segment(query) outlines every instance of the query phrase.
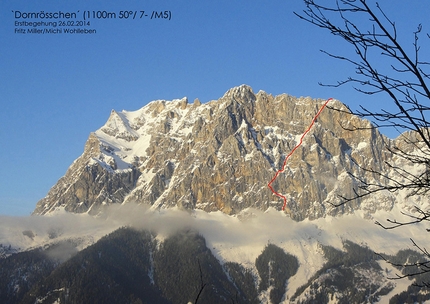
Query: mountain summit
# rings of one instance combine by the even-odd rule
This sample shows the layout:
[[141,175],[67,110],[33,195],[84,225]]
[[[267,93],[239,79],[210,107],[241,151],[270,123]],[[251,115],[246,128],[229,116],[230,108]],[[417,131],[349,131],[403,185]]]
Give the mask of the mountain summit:
[[[242,85],[227,91],[220,99],[204,103],[197,100],[191,105],[186,98],[170,101],[156,100],[136,111],[112,111],[106,124],[89,136],[82,155],[72,163],[64,176],[52,187],[47,196],[37,203],[34,214],[47,214],[61,207],[70,212],[98,214],[106,206],[113,204],[137,203],[150,205],[154,208],[168,208],[176,206],[182,209],[201,209],[209,212],[219,210],[228,214],[236,214],[249,207],[265,210],[271,207],[281,211],[283,202],[271,192],[267,185],[284,161],[285,157],[298,143],[301,136],[325,100],[290,96],[286,94],[275,96],[262,91],[255,94],[249,86]],[[385,183],[377,177],[362,171],[359,166],[369,167],[384,172],[389,172],[384,163],[393,157],[386,148],[394,143],[373,128],[351,132],[344,128],[350,126],[367,128],[371,126],[368,121],[334,110],[339,109],[348,110],[341,102],[333,99],[319,117],[301,146],[289,160],[284,171],[272,185],[279,192],[286,196],[288,200],[285,211],[295,220],[312,219],[360,209],[368,213],[381,209],[390,210],[397,199],[390,192],[364,200],[358,200],[344,208],[335,208],[329,203],[339,203],[339,194],[345,196],[352,195],[357,188],[357,182],[348,172],[355,174],[364,180]]]

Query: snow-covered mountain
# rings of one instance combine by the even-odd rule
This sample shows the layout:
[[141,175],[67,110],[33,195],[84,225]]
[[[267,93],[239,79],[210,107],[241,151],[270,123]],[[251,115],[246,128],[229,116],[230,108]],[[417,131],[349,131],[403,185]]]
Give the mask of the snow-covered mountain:
[[[66,173],[37,205],[33,215],[27,218],[0,217],[0,302],[11,303],[123,302],[138,303],[176,303],[197,302],[200,287],[204,286],[201,303],[397,303],[430,299],[429,291],[412,289],[412,280],[393,281],[387,278],[402,272],[384,261],[374,251],[400,263],[420,259],[419,253],[409,250],[411,237],[419,244],[425,244],[427,238],[424,223],[397,230],[385,230],[373,223],[391,218],[400,220],[406,207],[417,205],[425,209],[429,202],[425,196],[408,197],[404,191],[396,193],[382,192],[337,208],[331,204],[340,202],[339,195],[351,197],[358,188],[358,179],[371,183],[387,183],[381,176],[361,168],[371,168],[402,181],[385,162],[419,173],[422,169],[391,154],[389,148],[399,147],[404,151],[413,151],[412,132],[393,140],[381,135],[369,122],[344,112],[348,109],[340,101],[331,100],[272,186],[287,197],[287,208],[282,212],[283,201],[273,194],[267,185],[282,165],[286,156],[299,142],[302,135],[325,100],[293,97],[285,94],[273,96],[262,91],[255,94],[250,87],[243,85],[230,89],[221,99],[202,104],[197,99],[190,105],[186,98],[170,101],[156,100],[136,111],[112,112],[106,124],[90,135],[82,155],[74,161]],[[353,132],[346,130],[352,127],[363,128]],[[419,279],[430,281],[430,276]]]
[[[105,125],[90,135],[83,153],[70,167],[66,173],[49,192],[47,196],[37,203],[34,214],[47,214],[61,207],[70,212],[97,214],[106,206],[113,204],[137,203],[150,205],[153,209],[177,206],[187,210],[200,209],[208,212],[218,210],[231,215],[250,207],[265,211],[270,207],[281,210],[283,202],[271,192],[267,185],[284,161],[285,157],[298,143],[301,136],[325,100],[306,98],[297,98],[284,94],[275,97],[262,91],[254,94],[250,87],[243,85],[231,89],[219,99],[202,104],[197,99],[191,105],[186,98],[171,101],[157,100],[136,111],[112,111]],[[348,110],[340,101],[332,100],[320,116],[300,147],[289,160],[284,171],[273,183],[274,188],[287,197],[286,213],[296,220],[310,219],[362,210],[369,214],[381,209],[390,210],[399,198],[388,192],[350,203],[341,208],[335,208],[330,203],[340,203],[339,195],[348,197],[353,196],[359,182],[347,173],[352,173],[365,181],[383,184],[387,182],[376,175],[364,171],[359,167],[370,168],[383,172],[390,172],[385,163],[396,161],[386,148],[401,143],[401,138],[394,141],[380,134],[377,129],[364,129],[353,132],[344,129],[352,126],[365,128],[370,126],[370,122],[334,109]]]

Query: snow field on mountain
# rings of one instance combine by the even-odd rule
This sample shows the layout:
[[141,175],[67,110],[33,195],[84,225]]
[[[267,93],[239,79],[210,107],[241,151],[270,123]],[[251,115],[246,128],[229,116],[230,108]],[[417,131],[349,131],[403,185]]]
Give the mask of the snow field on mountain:
[[[148,148],[152,137],[151,133],[154,127],[160,124],[168,115],[174,115],[168,119],[169,125],[169,129],[168,134],[170,139],[182,142],[191,133],[198,114],[206,110],[208,106],[202,105],[192,111],[190,107],[181,108],[181,104],[187,103],[186,98],[169,101],[163,100],[157,100],[138,110],[134,111],[124,111],[118,112],[112,111],[111,115],[105,125],[96,131],[94,133],[103,145],[112,150],[110,151],[101,150],[103,154],[114,159],[119,170],[128,169],[135,160],[135,157],[146,157]],[[162,109],[159,115],[154,115],[148,111],[148,107],[152,104],[152,106],[160,106]],[[126,139],[123,134],[128,134],[134,139]],[[107,161],[102,161],[107,164]]]

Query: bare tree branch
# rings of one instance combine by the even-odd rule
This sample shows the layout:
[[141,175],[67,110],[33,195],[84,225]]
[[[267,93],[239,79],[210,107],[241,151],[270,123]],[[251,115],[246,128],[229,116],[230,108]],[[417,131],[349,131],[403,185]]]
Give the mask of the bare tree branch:
[[[430,187],[430,61],[421,57],[430,53],[422,51],[419,41],[424,27],[419,23],[412,36],[412,51],[408,52],[399,39],[395,22],[388,16],[377,2],[370,4],[365,0],[334,0],[330,1],[314,0],[304,0],[306,8],[302,13],[294,13],[300,18],[341,38],[352,47],[353,55],[341,55],[321,50],[330,57],[348,63],[354,67],[355,74],[333,84],[320,84],[331,87],[339,87],[350,83],[356,90],[366,95],[385,93],[396,109],[390,110],[384,107],[378,111],[373,111],[363,107],[358,110],[331,109],[370,120],[373,125],[364,127],[355,125],[341,126],[346,130],[353,131],[386,127],[397,129],[401,136],[394,141],[385,142],[386,150],[402,164],[386,161],[383,165],[389,170],[360,166],[350,155],[350,158],[358,172],[375,177],[371,182],[361,174],[348,173],[356,185],[351,197],[340,195],[341,202],[333,205],[339,207],[353,201],[374,195],[380,192],[397,192],[406,189],[409,198],[418,195],[428,195]],[[403,212],[406,220],[387,219],[387,224],[375,223],[385,229],[392,229],[430,221],[430,212],[415,206],[410,213]],[[430,272],[430,256],[428,250],[419,246],[411,239],[414,246],[423,256],[425,260],[402,265],[389,262],[394,266],[402,268],[415,268],[416,272],[397,275],[394,279],[409,277]],[[417,171],[408,170],[405,164],[419,168]],[[418,286],[430,287],[430,282],[421,282]],[[430,38],[428,33],[425,38]]]
[[199,291],[197,295],[194,303],[197,304],[198,301],[204,289],[207,284],[203,282],[203,275],[200,262],[199,259],[197,259],[199,268],[200,278],[200,287]]

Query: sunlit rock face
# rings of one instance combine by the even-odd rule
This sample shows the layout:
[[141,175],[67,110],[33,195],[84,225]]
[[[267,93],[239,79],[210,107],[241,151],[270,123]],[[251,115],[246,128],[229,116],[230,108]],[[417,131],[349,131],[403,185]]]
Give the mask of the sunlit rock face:
[[[228,214],[235,214],[249,207],[266,210],[270,207],[281,210],[284,202],[273,194],[267,185],[282,165],[287,154],[299,143],[301,136],[325,101],[321,99],[298,98],[283,94],[275,97],[262,91],[255,94],[250,87],[243,85],[229,90],[220,99],[204,103],[197,100],[191,105],[186,98],[170,101],[156,100],[136,111],[112,111],[106,124],[90,135],[82,154],[44,198],[37,203],[34,214],[45,214],[62,207],[69,212],[98,214],[105,206],[132,202],[150,205],[154,208],[202,209],[208,212],[220,210]],[[364,181],[383,184],[389,182],[360,168],[369,168],[390,174],[386,161],[396,161],[387,148],[397,143],[382,135],[367,121],[346,113],[347,109],[340,101],[332,100],[318,118],[301,145],[287,162],[285,169],[272,184],[274,189],[287,197],[286,211],[294,220],[312,219],[351,212],[358,209],[370,214],[380,209],[390,210],[397,199],[390,193],[383,193],[361,200],[356,200],[341,208],[335,208],[332,204],[340,203],[340,196],[351,197],[358,188],[358,180],[348,173],[355,175]],[[363,128],[358,131],[349,131],[353,127]]]

